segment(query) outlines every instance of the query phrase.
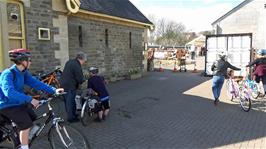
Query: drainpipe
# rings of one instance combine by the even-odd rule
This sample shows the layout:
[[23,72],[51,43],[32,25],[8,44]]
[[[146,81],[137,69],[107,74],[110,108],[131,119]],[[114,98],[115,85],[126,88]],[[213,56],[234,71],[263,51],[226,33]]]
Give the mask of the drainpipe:
[[10,62],[8,58],[9,41],[7,37],[8,37],[7,22],[7,13],[6,9],[7,3],[5,2],[0,2],[0,70],[2,70],[10,64]]

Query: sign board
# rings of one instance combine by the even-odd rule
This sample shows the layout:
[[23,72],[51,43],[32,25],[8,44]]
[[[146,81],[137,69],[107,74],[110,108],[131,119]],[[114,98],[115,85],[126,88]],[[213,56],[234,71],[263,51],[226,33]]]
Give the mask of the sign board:
[[[252,55],[251,57],[252,49],[251,51],[252,45],[252,34],[250,33],[246,33],[244,34],[226,34],[210,35],[206,36],[206,47],[207,51],[205,59],[205,75],[209,76],[213,74],[212,70],[211,72],[211,67],[214,62],[219,59],[218,54],[219,52],[223,51],[227,53],[227,60],[233,65],[239,68],[243,68],[251,61]],[[235,74],[237,76],[244,76],[246,72],[240,71],[236,71]]]

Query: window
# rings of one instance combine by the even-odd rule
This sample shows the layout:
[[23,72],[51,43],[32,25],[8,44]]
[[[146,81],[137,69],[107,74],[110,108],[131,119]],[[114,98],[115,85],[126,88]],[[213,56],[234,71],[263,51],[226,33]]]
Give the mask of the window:
[[50,29],[48,28],[38,28],[38,34],[39,38],[38,36],[39,40],[50,40]]
[[78,33],[79,43],[79,47],[83,47],[83,43],[82,30],[82,26],[78,26]]
[[107,48],[108,46],[108,29],[105,29],[105,44]]
[[129,47],[131,50],[132,46],[132,34],[133,33],[129,32]]
[[16,1],[8,1],[7,6],[7,13],[8,33],[9,43],[10,49],[19,48],[26,48],[25,38],[24,21],[23,15],[24,17],[23,5],[20,3]]

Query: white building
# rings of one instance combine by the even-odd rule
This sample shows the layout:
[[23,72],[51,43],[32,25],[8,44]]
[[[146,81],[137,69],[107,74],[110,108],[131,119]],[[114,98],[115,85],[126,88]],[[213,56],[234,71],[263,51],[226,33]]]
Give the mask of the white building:
[[262,48],[266,48],[266,1],[264,0],[245,0],[237,6],[222,16],[212,23],[213,29],[214,29],[216,34],[228,34],[247,33],[252,33],[252,47],[258,49]]

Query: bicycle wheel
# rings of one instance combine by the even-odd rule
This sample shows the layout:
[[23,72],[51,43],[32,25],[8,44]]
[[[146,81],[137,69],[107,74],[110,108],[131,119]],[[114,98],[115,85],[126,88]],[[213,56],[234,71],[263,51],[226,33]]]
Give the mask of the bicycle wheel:
[[231,83],[228,79],[226,82],[226,87],[227,95],[232,102],[234,98],[234,94],[231,90],[231,86],[230,88]]
[[48,139],[52,148],[55,149],[63,149],[67,148],[72,149],[88,149],[90,148],[88,143],[86,139],[79,131],[72,127],[63,123],[58,123],[57,126],[53,126],[50,130],[48,135]]
[[81,112],[81,121],[84,127],[85,126],[86,126],[92,121],[94,113],[92,112],[89,106],[87,101],[83,104]]
[[240,102],[240,105],[242,109],[246,112],[250,111],[251,107],[251,102],[250,98],[245,97],[243,94],[246,94],[244,93],[246,92],[242,93],[242,96],[241,94],[239,98]]
[[4,130],[3,131],[3,136],[0,140],[0,149],[15,149],[19,147],[20,143],[17,133],[16,135],[9,132],[9,133]]
[[253,97],[251,98],[257,99],[258,98],[260,94],[258,85],[255,83],[253,84],[252,85],[251,89],[252,91],[251,96]]

